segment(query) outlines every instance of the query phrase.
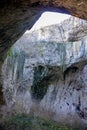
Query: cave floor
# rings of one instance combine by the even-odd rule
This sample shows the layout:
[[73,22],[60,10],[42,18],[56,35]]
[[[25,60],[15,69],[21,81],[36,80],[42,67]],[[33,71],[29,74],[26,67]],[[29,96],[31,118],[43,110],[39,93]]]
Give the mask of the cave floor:
[[17,115],[10,117],[1,119],[3,118],[1,116],[0,119],[0,130],[87,130],[87,127],[82,127],[82,128],[71,126],[73,127],[59,124],[56,122],[49,120],[43,119],[39,117],[35,117],[30,115],[26,115],[22,114],[23,115]]

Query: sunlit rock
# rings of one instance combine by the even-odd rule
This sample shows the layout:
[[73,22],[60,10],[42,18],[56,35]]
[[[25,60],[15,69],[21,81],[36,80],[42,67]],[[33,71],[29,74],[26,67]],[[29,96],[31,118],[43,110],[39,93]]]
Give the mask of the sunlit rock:
[[[73,35],[74,32],[77,26],[81,23],[81,27],[84,25],[86,28],[87,24],[84,20],[81,21],[75,18],[71,18],[68,20],[64,21],[64,23],[58,25],[54,25],[39,29],[40,30],[31,31],[24,34],[23,37],[18,40],[10,52],[3,66],[2,72],[3,82],[3,91],[6,104],[6,108],[12,109],[16,113],[33,113],[34,115],[46,117],[54,120],[66,123],[75,123],[75,121],[85,123],[87,120],[87,84],[86,80],[87,78],[86,74],[87,70],[87,37],[84,31],[80,32],[82,37],[79,37],[79,32],[78,35]],[[72,19],[76,20],[75,21],[75,27],[73,30],[72,26],[67,25],[67,23],[72,24]],[[70,32],[74,38],[71,40],[69,40],[70,36]],[[70,21],[71,19],[71,23],[69,23]],[[81,29],[83,28],[79,28],[79,30]],[[68,35],[66,38],[66,34]],[[9,58],[10,55],[10,60]],[[16,60],[15,57],[16,56]]]

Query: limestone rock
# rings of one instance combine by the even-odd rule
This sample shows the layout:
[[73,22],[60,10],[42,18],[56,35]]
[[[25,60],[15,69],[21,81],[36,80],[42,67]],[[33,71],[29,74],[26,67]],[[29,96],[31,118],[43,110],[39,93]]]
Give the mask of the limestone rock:
[[[70,27],[69,25],[69,29],[67,29],[67,24],[70,20],[64,21],[63,27],[65,31],[60,31],[62,28],[62,24],[49,26],[41,29],[25,33],[22,38],[21,38],[15,43],[13,51],[14,50],[15,50],[17,55],[15,56],[20,60],[17,60],[15,62],[12,68],[8,69],[9,67],[7,63],[8,59],[8,57],[6,60],[3,66],[2,74],[3,76],[3,90],[4,96],[6,103],[6,108],[10,108],[5,110],[12,111],[20,113],[33,113],[34,115],[46,117],[50,118],[54,120],[59,121],[66,123],[67,122],[72,124],[74,122],[83,123],[87,122],[87,77],[86,72],[87,74],[87,37],[85,32],[81,32],[82,37],[79,37],[79,32],[78,34],[75,38],[77,39],[73,40],[69,40],[70,36],[69,34],[75,31],[80,22],[84,25],[86,26],[86,22],[82,20],[83,21],[79,21],[79,20],[75,18],[75,27],[73,30],[71,25]],[[23,72],[19,74],[19,79],[16,73],[20,72],[21,68],[22,68]],[[14,59],[15,55],[11,55],[15,53],[11,53],[10,56],[10,58]],[[9,75],[6,74],[6,70],[8,70]],[[19,63],[19,61],[22,63],[22,67]],[[67,32],[68,36],[69,37],[65,37]],[[22,54],[22,58],[20,57],[20,53]],[[23,57],[25,57],[25,60],[22,60]],[[71,18],[70,17],[72,23],[73,18]],[[62,34],[63,38],[60,38]],[[12,73],[13,71],[14,69],[14,74]]]

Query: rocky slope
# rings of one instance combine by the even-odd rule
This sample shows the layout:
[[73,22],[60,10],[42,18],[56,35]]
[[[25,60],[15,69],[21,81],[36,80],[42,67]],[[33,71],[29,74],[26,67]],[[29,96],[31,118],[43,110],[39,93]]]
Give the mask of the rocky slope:
[[[26,33],[15,43],[14,47],[9,50],[8,56],[3,66],[2,70],[3,88],[3,92],[6,105],[2,107],[3,114],[25,113],[29,114],[30,113],[37,116],[41,116],[45,118],[48,118],[65,123],[81,123],[82,125],[87,122],[87,74],[86,76],[87,70],[87,37],[85,31],[78,32],[77,27],[86,26],[87,24],[84,20],[80,20],[75,18],[71,18],[68,20],[64,21],[64,23],[57,25],[49,26],[35,31],[31,31]],[[73,29],[72,24],[73,19],[75,23]],[[73,35],[77,31],[77,35]],[[70,39],[71,36],[75,38]],[[71,26],[66,27],[71,24]]]

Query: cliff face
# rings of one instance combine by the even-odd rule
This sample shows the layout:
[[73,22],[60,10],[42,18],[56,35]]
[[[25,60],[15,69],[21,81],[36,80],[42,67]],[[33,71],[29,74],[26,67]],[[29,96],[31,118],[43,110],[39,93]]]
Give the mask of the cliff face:
[[35,31],[34,29],[34,32],[32,28],[30,31],[30,35],[28,36],[31,40],[32,42],[36,41],[37,42],[41,40],[41,41],[45,41],[62,42],[62,43],[65,42],[71,42],[78,41],[84,37],[85,35],[86,37],[87,31],[87,21],[85,20],[80,19],[75,17],[70,17],[69,19],[65,20],[59,24],[57,26],[56,24],[51,26],[47,26],[43,28],[39,29]]
[[70,0],[52,0],[48,1],[50,0],[2,0],[4,1],[0,1],[0,69],[5,57],[6,59],[7,52],[9,49],[19,38],[26,30],[31,28],[33,24],[37,21],[41,14],[45,11],[52,11],[65,13],[73,15],[83,19],[87,20],[87,1],[85,0]]
[[[85,31],[81,31],[87,24],[84,20],[80,20],[76,18],[71,18],[58,25],[54,25],[39,29],[39,30],[27,32],[15,43],[14,47],[10,49],[8,56],[3,66],[2,71],[3,87],[3,91],[4,97],[6,104],[2,109],[4,114],[11,113],[25,113],[29,114],[30,113],[55,120],[66,123],[82,123],[82,124],[87,122],[87,74],[86,76],[87,70],[87,37]],[[73,19],[75,23],[73,29],[72,25]],[[75,32],[78,35],[74,35]]]

